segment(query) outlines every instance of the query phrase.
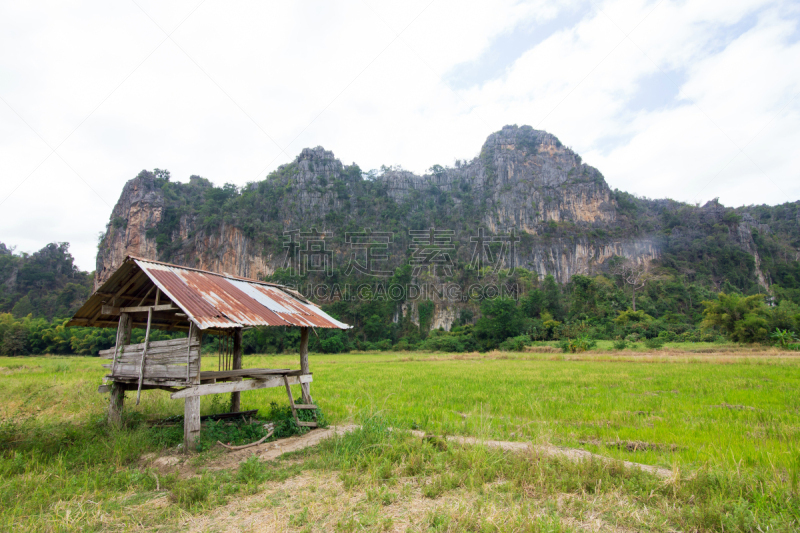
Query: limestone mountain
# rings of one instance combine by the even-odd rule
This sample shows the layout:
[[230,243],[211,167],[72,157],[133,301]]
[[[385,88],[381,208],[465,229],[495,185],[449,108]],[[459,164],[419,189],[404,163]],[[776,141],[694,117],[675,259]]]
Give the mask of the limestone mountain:
[[[239,188],[229,184],[219,187],[196,175],[188,183],[172,182],[167,170],[143,171],[125,185],[98,249],[95,287],[104,280],[128,254],[252,278],[284,276],[283,266],[298,245],[292,235],[319,233],[332,265],[326,281],[350,279],[355,249],[352,235],[378,233],[387,245],[379,271],[390,273],[414,261],[417,232],[432,229],[447,238],[449,269],[429,273],[439,281],[468,284],[474,273],[476,250],[487,237],[501,268],[521,267],[541,278],[550,274],[563,284],[577,274],[591,275],[606,271],[613,256],[647,263],[688,281],[700,281],[718,290],[728,284],[745,292],[756,292],[776,283],[785,288],[800,289],[800,272],[797,261],[800,244],[800,203],[732,209],[713,201],[701,207],[668,200],[648,200],[610,189],[601,173],[551,134],[528,127],[507,126],[489,136],[476,157],[447,168],[435,164],[424,176],[391,166],[365,173],[356,165],[346,165],[322,148],[304,149],[292,163],[282,166],[261,181]],[[496,241],[509,238],[516,243],[513,256]],[[306,279],[323,276],[311,272]]]

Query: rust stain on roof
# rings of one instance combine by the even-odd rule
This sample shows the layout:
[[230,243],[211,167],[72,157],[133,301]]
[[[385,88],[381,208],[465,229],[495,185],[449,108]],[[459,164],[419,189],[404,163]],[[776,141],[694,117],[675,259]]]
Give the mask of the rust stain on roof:
[[182,309],[186,312],[201,329],[252,326],[309,326],[325,328],[350,329],[348,325],[334,319],[315,306],[303,302],[274,285],[240,278],[139,259],[134,259],[135,263]]
[[91,316],[101,325],[116,318],[104,318],[98,313],[104,301],[103,295],[109,293],[130,275],[132,263],[139,267],[151,281],[201,329],[224,329],[255,326],[292,326],[346,329],[352,327],[333,318],[293,290],[278,285],[133,257],[128,257],[112,276],[90,298],[75,315],[71,321],[77,325]]

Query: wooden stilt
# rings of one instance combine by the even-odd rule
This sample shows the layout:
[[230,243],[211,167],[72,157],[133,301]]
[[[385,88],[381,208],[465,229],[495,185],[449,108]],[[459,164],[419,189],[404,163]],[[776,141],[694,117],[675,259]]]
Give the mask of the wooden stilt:
[[[114,358],[112,362],[111,376],[114,375],[119,357],[123,354],[126,345],[129,343],[132,326],[131,316],[127,313],[122,313],[120,316],[116,338]],[[112,381],[111,391],[108,409],[108,421],[115,426],[120,427],[122,423],[122,413],[124,405],[124,385]]]
[[186,452],[193,451],[195,447],[196,440],[199,436],[201,427],[200,412],[200,396],[192,396],[185,399],[184,414],[184,445]]
[[[238,328],[234,331],[233,338],[233,343],[232,370],[238,370],[242,368],[242,342],[243,332],[242,328]],[[241,392],[231,392],[230,412],[237,412],[241,410]],[[242,378],[237,378],[232,381],[241,381]]]
[[[184,449],[186,453],[194,450],[196,441],[200,433],[201,428],[200,411],[200,396],[190,396],[185,398],[184,413]],[[198,357],[193,364],[189,372],[190,381],[195,385],[200,385],[200,357]],[[195,335],[199,344],[202,339],[202,334],[200,330],[194,327],[189,335]],[[190,343],[192,342],[190,336]]]
[[108,422],[119,428],[122,424],[122,414],[124,403],[124,385],[116,382],[112,382],[108,412]]

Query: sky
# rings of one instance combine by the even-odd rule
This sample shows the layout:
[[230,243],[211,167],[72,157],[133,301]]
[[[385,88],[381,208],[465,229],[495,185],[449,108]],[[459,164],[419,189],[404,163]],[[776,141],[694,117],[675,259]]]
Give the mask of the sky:
[[421,174],[434,164],[448,165],[476,156],[487,136],[507,124],[527,125],[552,133],[602,172],[610,186],[642,196],[703,203],[717,196],[724,205],[776,204],[800,199],[800,3],[749,0],[549,1],[404,0],[400,1],[304,2],[194,0],[170,2],[132,0],[117,2],[2,2],[0,11],[0,241],[22,252],[34,252],[49,242],[69,242],[79,268],[94,270],[97,243],[125,183],[143,169],[169,169],[173,180],[185,181],[194,173],[219,184],[256,182],[309,147],[323,146],[346,164],[356,163],[364,170],[395,164]]

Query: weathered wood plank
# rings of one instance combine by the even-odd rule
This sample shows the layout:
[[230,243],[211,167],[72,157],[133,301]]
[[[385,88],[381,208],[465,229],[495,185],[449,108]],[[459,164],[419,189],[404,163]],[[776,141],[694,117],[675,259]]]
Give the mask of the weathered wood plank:
[[[187,352],[185,347],[167,347],[154,350],[154,352],[148,351],[148,360],[151,355],[155,357],[165,357],[182,356],[184,361],[186,360]],[[140,356],[143,352],[143,350],[137,350],[135,351],[127,351],[124,353],[117,356],[128,357]],[[200,352],[200,347],[196,346],[192,346],[190,354],[192,357],[197,356]]]
[[[143,379],[148,378],[152,379],[156,378],[171,379],[185,379],[186,370],[185,366],[172,365],[168,366],[159,365],[155,366],[145,366]],[[118,363],[115,373],[111,378],[126,378],[139,380],[139,365],[119,365]]]
[[[187,354],[186,346],[183,347],[169,347],[159,348],[152,350],[148,350],[148,359],[151,355],[157,357],[168,357],[178,355],[182,355],[185,362]],[[121,357],[126,357],[128,358],[136,356],[140,357],[143,351],[144,350],[127,350],[117,355],[118,359]],[[200,351],[199,346],[191,346],[191,352],[192,356],[197,355]],[[105,356],[100,359],[112,359],[112,356]]]
[[[142,383],[142,389],[160,389],[169,390],[169,388],[182,387],[186,387],[186,382],[182,379],[156,379],[144,378],[144,383]],[[125,384],[125,390],[134,390],[138,383],[138,378],[130,378],[123,376],[106,376],[106,379]],[[169,392],[175,392],[174,390]]]
[[318,423],[314,421],[308,421],[310,422],[302,421],[296,421],[297,425],[303,427],[317,427]]
[[151,309],[153,312],[166,311],[180,311],[180,308],[171,304],[165,304],[149,306],[114,307],[110,305],[102,305],[100,314],[106,316],[115,316],[124,313],[149,312]]
[[[180,366],[185,367],[186,363],[186,358],[175,358],[173,357],[169,358],[157,359],[151,360],[150,360],[149,356],[145,366],[148,367],[171,366]],[[117,365],[121,364],[126,366],[134,365],[139,366],[139,361],[134,358],[122,358],[117,361]],[[190,360],[192,362],[197,361],[199,358],[195,353]],[[112,368],[112,366],[103,366],[106,368]]]
[[182,310],[171,303],[170,304],[166,304],[150,306],[146,306],[124,307],[120,308],[120,312],[134,313],[137,312],[148,312],[152,310],[153,312],[166,311],[178,311]]
[[[148,354],[182,353],[185,357],[187,347],[184,343],[182,346],[151,346],[148,350]],[[126,346],[118,353],[127,355],[134,354],[141,354],[144,349],[137,349]],[[191,348],[194,352],[199,349],[199,345],[192,345]],[[111,355],[104,355],[100,358],[113,358],[113,351]]]
[[240,377],[260,375],[301,375],[301,371],[295,371],[288,369],[271,369],[257,368],[255,369],[247,369],[218,371],[205,371],[201,372],[201,379],[220,379],[234,377]]
[[[179,346],[185,348],[187,343],[187,338],[179,338],[177,339],[173,339],[157,341],[150,341],[150,350],[168,347],[174,347]],[[141,351],[145,346],[141,343],[124,345],[124,351],[128,352],[133,351]],[[99,355],[113,355],[116,347],[111,347],[111,348],[99,351]],[[199,344],[194,338],[192,346],[199,346]]]
[[294,404],[295,409],[299,409],[312,410],[318,409],[318,406],[311,404]]
[[[211,394],[217,394],[241,391],[253,390],[283,386],[284,384],[282,375],[265,379],[254,379],[242,381],[228,382],[200,385],[187,388],[171,395],[171,399],[187,398],[193,396],[199,396]],[[313,379],[311,375],[296,376],[288,377],[289,384],[297,384],[311,382]]]
[[[152,378],[148,378],[146,377],[143,382],[143,388],[155,388],[168,390],[168,388],[181,387],[185,387],[186,383],[184,379],[176,380]],[[136,377],[114,376],[113,378],[110,376],[106,376],[106,379],[113,380],[117,382],[126,384],[126,388],[130,385],[132,391],[137,386],[138,378]]]
[[[151,361],[152,360],[157,362],[157,364],[167,364],[166,361],[170,361],[170,364],[186,364],[187,355],[185,352],[179,355],[174,352],[152,354],[148,351],[147,361]],[[129,364],[140,361],[142,351],[117,355],[117,363],[121,362],[125,364]],[[194,359],[200,357],[200,350],[196,348],[193,348],[190,354],[190,359]],[[103,358],[104,360],[109,361],[109,358]]]

